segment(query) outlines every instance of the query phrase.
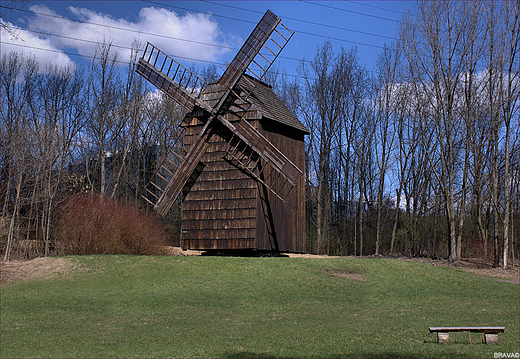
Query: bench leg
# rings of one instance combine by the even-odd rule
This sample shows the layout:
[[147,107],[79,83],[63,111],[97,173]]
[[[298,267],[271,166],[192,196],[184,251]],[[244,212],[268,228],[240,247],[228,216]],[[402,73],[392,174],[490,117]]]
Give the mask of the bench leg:
[[449,333],[447,332],[438,332],[437,335],[438,343],[448,343],[449,341]]
[[486,333],[484,335],[484,343],[489,344],[498,344],[498,334],[494,334]]

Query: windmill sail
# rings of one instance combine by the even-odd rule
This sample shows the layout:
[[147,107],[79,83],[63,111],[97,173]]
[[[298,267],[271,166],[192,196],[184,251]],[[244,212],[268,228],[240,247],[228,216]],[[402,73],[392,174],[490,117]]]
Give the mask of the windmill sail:
[[274,13],[267,9],[267,11],[244,44],[230,64],[218,82],[225,88],[233,88],[238,80],[246,70],[255,57],[260,51],[263,46],[280,21],[280,20]]
[[178,103],[188,111],[192,111],[196,103],[196,99],[206,86],[206,82],[172,58],[148,42],[145,50],[136,67],[136,71],[155,86],[174,99]]
[[166,215],[177,198],[184,189],[189,190],[186,186],[190,186],[196,179],[202,170],[204,166],[199,163],[209,144],[206,140],[201,137],[198,137],[196,142],[193,144],[182,163],[178,168],[175,174],[164,190],[164,191],[155,204],[154,209],[161,215]]
[[[177,141],[176,146],[169,152],[177,157],[173,161],[166,155],[159,165],[154,175],[155,179],[149,182],[150,188],[146,188],[143,198],[152,205],[162,215],[166,214],[179,194],[186,191],[203,167],[198,164],[207,147],[207,142],[203,138],[186,153],[182,147],[182,141]],[[193,110],[196,104],[202,104],[197,98],[206,86],[206,82],[172,58],[148,42],[145,50],[136,67],[136,72],[172,98],[188,112]]]

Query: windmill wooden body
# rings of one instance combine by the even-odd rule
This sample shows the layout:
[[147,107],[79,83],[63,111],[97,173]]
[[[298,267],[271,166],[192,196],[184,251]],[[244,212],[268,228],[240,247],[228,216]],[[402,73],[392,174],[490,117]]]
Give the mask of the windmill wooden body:
[[148,189],[146,198],[161,215],[165,215],[179,196],[182,200],[182,216],[181,244],[184,249],[215,250],[249,250],[305,252],[305,188],[303,172],[304,164],[304,136],[308,131],[274,93],[270,87],[261,81],[264,75],[290,38],[292,34],[272,12],[268,10],[219,80],[209,85],[160,50],[149,43],[135,70],[183,106],[189,112],[179,125],[184,129],[184,134],[160,163],[155,178]]

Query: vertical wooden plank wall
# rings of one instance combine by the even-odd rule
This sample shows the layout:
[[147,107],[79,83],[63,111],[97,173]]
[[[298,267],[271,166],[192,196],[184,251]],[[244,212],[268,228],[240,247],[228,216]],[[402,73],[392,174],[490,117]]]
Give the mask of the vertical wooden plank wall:
[[[251,179],[223,160],[227,142],[222,136],[226,130],[222,128],[211,136],[209,148],[201,160],[206,166],[189,192],[182,204],[181,240],[183,249],[198,249],[202,250],[217,249],[250,249],[255,248],[256,227],[256,201],[257,191],[256,182]],[[186,145],[190,146],[196,135],[200,132],[202,125],[187,127],[186,138]]]
[[[268,199],[271,209],[272,220],[271,225],[265,220],[269,218],[269,213],[265,214],[265,207],[262,203],[262,199],[263,191],[259,190],[259,196],[257,202],[258,213],[257,220],[257,245],[267,249],[271,246],[272,240],[269,232],[273,230],[268,226],[272,225],[277,238],[279,250],[283,252],[305,252],[306,243],[305,232],[305,176],[301,175],[298,185],[294,188],[286,199],[285,203],[268,191]],[[305,168],[304,133],[273,121],[264,119],[262,122],[262,134],[293,162],[297,166],[302,170]]]

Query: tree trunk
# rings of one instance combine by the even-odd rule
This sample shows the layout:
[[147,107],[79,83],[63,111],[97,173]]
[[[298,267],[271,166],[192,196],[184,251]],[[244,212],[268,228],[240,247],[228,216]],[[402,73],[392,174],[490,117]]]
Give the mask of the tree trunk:
[[361,178],[359,188],[360,189],[359,194],[359,204],[358,202],[359,208],[359,255],[363,257],[363,210],[364,212],[362,196],[363,190],[363,186],[361,183]]
[[396,206],[394,222],[392,232],[391,238],[390,249],[389,254],[393,254],[394,250],[396,233],[399,219],[400,207],[401,188],[401,184],[396,191],[397,198],[396,201]]
[[15,221],[18,216],[18,212],[20,204],[20,195],[22,182],[22,178],[21,173],[18,177],[16,185],[16,192],[13,209],[13,213],[11,215],[8,232],[6,247],[4,258],[4,261],[9,261],[10,259],[12,247],[14,240],[14,232],[16,221]]

